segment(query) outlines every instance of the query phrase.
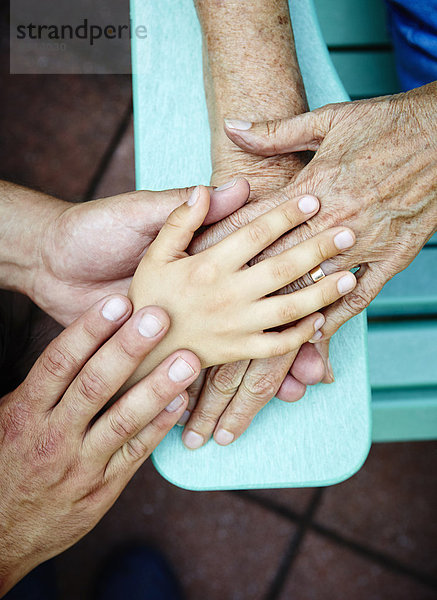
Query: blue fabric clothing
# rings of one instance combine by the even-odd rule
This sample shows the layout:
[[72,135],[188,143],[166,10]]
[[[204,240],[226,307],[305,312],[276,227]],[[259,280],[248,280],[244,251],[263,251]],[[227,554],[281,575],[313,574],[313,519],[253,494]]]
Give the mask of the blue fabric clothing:
[[401,85],[404,90],[412,89],[433,81],[437,80],[437,0],[387,0],[389,26],[396,54],[397,70]]

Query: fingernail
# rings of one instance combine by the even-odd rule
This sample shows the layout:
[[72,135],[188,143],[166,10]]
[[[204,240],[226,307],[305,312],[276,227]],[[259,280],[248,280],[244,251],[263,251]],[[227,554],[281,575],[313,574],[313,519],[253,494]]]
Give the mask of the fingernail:
[[185,410],[185,411],[178,421],[177,424],[179,426],[184,426],[188,421],[191,415],[190,411],[189,410]]
[[144,337],[149,338],[155,337],[163,328],[162,323],[154,316],[150,314],[145,314],[141,319],[138,326],[138,330],[140,334]]
[[175,382],[180,382],[186,380],[194,374],[194,370],[192,368],[185,360],[180,357],[178,357],[171,365],[168,372],[168,375],[171,380]]
[[237,183],[238,179],[236,178],[235,178],[230,181],[220,186],[215,188],[213,191],[215,193],[223,191],[233,187]]
[[220,445],[224,446],[230,444],[234,439],[235,438],[234,434],[227,430],[223,429],[219,429],[214,436],[214,440]]
[[313,336],[309,341],[311,342],[315,342],[320,340],[323,336],[322,332],[320,331],[316,331]]
[[224,119],[226,126],[230,129],[243,130],[247,130],[251,128],[253,123],[245,120],[235,119]]
[[126,301],[119,298],[112,298],[106,302],[101,311],[102,315],[105,319],[113,322],[117,321],[121,318],[127,313],[128,309],[128,305]]
[[312,196],[303,196],[298,202],[298,206],[301,212],[305,214],[310,214],[314,212],[319,206],[319,200]]
[[190,449],[196,449],[202,446],[204,442],[204,440],[203,436],[193,431],[188,431],[185,435],[183,439],[183,442],[186,447]]
[[314,330],[317,331],[323,326],[325,322],[325,318],[324,317],[320,317],[315,321],[314,326]]
[[356,281],[354,276],[350,273],[349,273],[338,280],[337,284],[337,288],[339,292],[339,293],[344,294],[351,291],[355,287]]
[[354,243],[354,238],[350,232],[348,231],[343,231],[339,233],[334,237],[334,243],[337,249],[341,250],[344,249],[350,248]]
[[175,412],[180,408],[185,401],[184,397],[182,395],[178,395],[177,397],[166,406],[165,410],[170,413]]
[[196,203],[199,197],[200,193],[200,190],[198,185],[193,191],[188,201],[187,200],[187,205],[191,207],[192,206]]

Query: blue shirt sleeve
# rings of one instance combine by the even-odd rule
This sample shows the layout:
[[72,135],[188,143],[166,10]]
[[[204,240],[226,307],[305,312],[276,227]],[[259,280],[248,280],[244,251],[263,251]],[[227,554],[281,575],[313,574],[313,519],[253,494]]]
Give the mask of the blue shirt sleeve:
[[398,75],[403,89],[406,90],[421,86],[437,79],[437,0],[386,0],[388,11],[388,22],[395,50]]

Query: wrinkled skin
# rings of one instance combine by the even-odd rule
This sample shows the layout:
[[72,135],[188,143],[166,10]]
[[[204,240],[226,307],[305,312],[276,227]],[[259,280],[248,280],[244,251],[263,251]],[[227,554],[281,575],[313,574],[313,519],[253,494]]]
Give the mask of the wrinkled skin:
[[[437,84],[433,83],[406,94],[328,106],[293,119],[255,125],[245,132],[228,129],[228,135],[245,150],[265,155],[302,150],[316,150],[314,158],[299,174],[293,183],[270,195],[267,202],[275,204],[297,193],[312,193],[321,200],[321,210],[315,217],[272,245],[264,255],[271,255],[312,236],[326,228],[340,223],[353,229],[358,240],[354,248],[322,264],[325,273],[361,265],[358,284],[354,292],[324,311],[327,320],[323,330],[325,339],[329,337],[348,319],[365,309],[388,280],[408,266],[437,228]],[[221,235],[220,228],[239,226],[249,218],[248,209],[244,208],[214,229]]]
[[[321,345],[326,353],[330,337],[346,320],[362,311],[377,294],[386,282],[409,264],[436,230],[437,194],[436,168],[437,127],[436,84],[431,84],[407,94],[329,106],[294,118],[254,125],[248,130],[226,129],[227,136],[244,151],[260,156],[273,157],[274,165],[295,151],[316,151],[315,157],[288,183],[279,189],[262,194],[237,212],[211,228],[196,240],[193,249],[197,251],[251,220],[257,215],[297,194],[309,193],[321,199],[321,210],[316,216],[275,243],[258,258],[275,254],[330,227],[341,224],[350,227],[358,238],[354,248],[323,264],[326,274],[360,265],[358,284],[354,291],[323,311],[326,317]],[[243,381],[244,390],[239,404],[232,402],[248,363],[217,367],[211,371],[193,419],[187,425],[203,431],[206,439],[211,430],[220,444],[220,428],[235,434],[234,439],[246,429],[253,415],[278,388],[277,379],[286,375],[288,368],[273,358],[261,377],[247,372]],[[308,277],[295,283],[293,290],[311,283]],[[292,386],[288,377],[282,386]],[[232,438],[225,433],[223,440]]]
[[[200,370],[199,358],[187,350],[181,350],[168,357],[147,377],[102,412],[108,402],[147,355],[163,338],[171,323],[168,315],[158,307],[147,307],[131,316],[132,306],[128,299],[120,296],[112,296],[100,301],[60,334],[44,351],[22,384],[0,400],[0,475],[2,483],[0,502],[0,596],[37,565],[71,546],[90,530],[109,509],[133,475],[180,417],[188,401],[185,389],[197,376]],[[163,326],[153,336],[141,329],[146,315]],[[175,361],[182,359],[185,371],[174,370]],[[116,301],[116,314],[107,312],[109,303]]]

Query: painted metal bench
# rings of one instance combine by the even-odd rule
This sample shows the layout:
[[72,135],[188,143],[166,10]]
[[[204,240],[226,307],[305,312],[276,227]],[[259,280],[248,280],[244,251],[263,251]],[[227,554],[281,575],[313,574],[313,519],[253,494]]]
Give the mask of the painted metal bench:
[[[430,275],[437,275],[437,235],[434,236],[411,265],[388,283],[368,309],[369,333],[369,363],[372,394],[373,430],[373,441],[389,441],[437,439],[437,278]],[[384,0],[314,0],[323,35],[330,51],[331,58],[351,98],[355,99],[395,93],[400,90],[396,76],[394,56],[386,24]]]
[[[175,484],[192,489],[222,489],[327,485],[343,480],[359,469],[368,452],[371,434],[369,382],[368,378],[365,315],[361,315],[343,327],[333,342],[332,357],[337,379],[334,385],[311,388],[304,401],[291,406],[274,400],[260,413],[247,433],[233,445],[221,449],[213,441],[194,453],[183,448],[178,430],[172,431],[154,454],[154,463],[163,475]],[[145,24],[149,30],[147,40],[133,39],[134,106],[137,188],[160,189],[208,182],[210,172],[209,133],[202,79],[200,32],[191,0],[162,0],[158,2],[131,0],[133,24]],[[436,436],[437,427],[431,426],[432,391],[417,398],[424,384],[429,388],[437,384],[429,370],[426,381],[414,367],[410,372],[398,362],[408,358],[409,348],[400,343],[402,335],[417,341],[418,351],[424,348],[424,336],[430,334],[425,321],[416,321],[414,330],[409,324],[403,329],[406,301],[397,291],[403,284],[395,279],[371,309],[372,319],[369,339],[375,424],[373,431],[373,439],[391,439],[390,432],[401,439]],[[331,102],[347,100],[348,96],[332,64],[317,21],[311,0],[290,3],[299,60],[311,108]],[[344,43],[330,44],[341,47],[331,54],[340,72],[349,64],[345,59],[347,51],[353,56],[356,44],[347,50],[346,39]],[[413,409],[408,408],[414,399],[415,428],[422,434],[402,435],[403,415],[410,421]],[[430,313],[436,293],[420,304]],[[374,323],[376,318],[385,320],[388,314],[397,314],[396,321]],[[317,6],[323,20],[324,3],[319,0]],[[393,357],[392,336],[396,339],[397,356]],[[386,427],[394,420],[397,424],[394,430]],[[428,337],[425,341],[430,351],[432,344]],[[424,428],[418,427],[421,418],[425,420]],[[427,282],[423,281],[422,289],[428,290]],[[408,281],[404,287],[412,293]],[[425,403],[425,408],[419,410],[419,403]],[[396,364],[402,373],[396,374]],[[332,28],[332,19],[326,22]]]

